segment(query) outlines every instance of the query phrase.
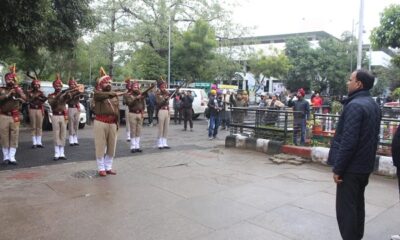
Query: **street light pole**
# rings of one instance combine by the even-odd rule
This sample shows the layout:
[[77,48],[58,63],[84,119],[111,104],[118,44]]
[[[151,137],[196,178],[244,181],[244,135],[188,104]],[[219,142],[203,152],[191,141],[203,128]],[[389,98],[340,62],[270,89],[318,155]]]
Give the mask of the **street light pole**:
[[171,63],[171,19],[169,19],[168,37],[168,87],[170,87],[170,82],[171,68],[170,70],[171,66],[170,67]]
[[360,5],[359,22],[359,27],[358,42],[358,46],[357,63],[357,69],[361,69],[362,53],[362,43],[363,31],[364,23],[363,25],[364,11],[364,0],[360,0]]

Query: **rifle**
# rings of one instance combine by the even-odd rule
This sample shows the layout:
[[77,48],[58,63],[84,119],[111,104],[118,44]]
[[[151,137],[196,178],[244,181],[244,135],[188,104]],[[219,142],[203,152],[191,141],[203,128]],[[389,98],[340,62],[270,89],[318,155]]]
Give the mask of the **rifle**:
[[149,87],[141,93],[141,95],[145,95],[146,94],[152,89],[156,86],[155,85],[154,83],[151,83],[150,87]]
[[175,90],[169,97],[170,98],[174,97],[179,90],[181,88],[185,85],[189,84],[189,83],[193,81],[191,80],[185,80],[187,81],[182,82]]

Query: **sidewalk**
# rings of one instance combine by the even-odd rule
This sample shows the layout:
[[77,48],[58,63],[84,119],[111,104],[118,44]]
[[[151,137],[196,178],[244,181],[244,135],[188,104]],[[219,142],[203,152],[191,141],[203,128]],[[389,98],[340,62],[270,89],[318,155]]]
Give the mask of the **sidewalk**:
[[[95,161],[71,163],[0,172],[0,219],[1,225],[0,234],[2,240],[15,239],[132,239],[144,240],[151,239],[174,240],[247,239],[285,240],[289,239],[334,240],[340,239],[335,216],[335,189],[330,168],[314,163],[310,163],[297,166],[283,164],[276,165],[267,160],[267,154],[249,150],[225,148],[223,135],[219,140],[207,141],[206,132],[199,131],[199,141],[183,137],[168,142],[173,148],[169,150],[119,158],[114,162],[118,175],[101,178],[95,176]],[[366,234],[364,240],[389,239],[391,234],[398,233],[400,224],[400,210],[397,181],[387,177],[372,175],[366,193]]]

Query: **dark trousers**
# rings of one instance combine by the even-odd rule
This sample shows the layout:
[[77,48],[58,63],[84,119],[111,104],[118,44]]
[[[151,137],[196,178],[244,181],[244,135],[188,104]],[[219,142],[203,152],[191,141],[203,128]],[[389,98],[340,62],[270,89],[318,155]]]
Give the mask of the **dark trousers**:
[[187,128],[187,123],[189,120],[190,129],[194,128],[193,127],[192,112],[192,108],[184,108],[183,110],[184,126],[185,131]]
[[148,119],[148,123],[151,124],[152,124],[154,116],[154,107],[147,107]]
[[296,145],[298,145],[298,140],[297,142],[299,131],[300,133],[300,145],[305,145],[306,126],[306,119],[295,119],[294,121],[293,138],[293,143]]
[[174,108],[174,123],[176,124],[178,120],[179,125],[181,123],[182,115],[182,109],[178,108]]
[[400,167],[397,167],[397,176],[398,180],[399,194],[399,199],[400,197]]
[[336,204],[336,214],[340,232],[343,240],[361,240],[364,234],[365,216],[365,202],[364,195],[365,189],[368,183],[369,174],[358,174],[346,173],[342,176],[343,182],[337,185]]

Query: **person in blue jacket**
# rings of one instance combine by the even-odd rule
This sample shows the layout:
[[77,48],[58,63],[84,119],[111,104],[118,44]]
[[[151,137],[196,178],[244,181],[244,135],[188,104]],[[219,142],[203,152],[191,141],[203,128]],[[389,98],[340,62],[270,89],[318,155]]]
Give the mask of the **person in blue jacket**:
[[332,140],[328,160],[328,164],[333,165],[333,179],[337,186],[336,199],[336,212],[339,228],[341,235],[344,240],[358,240],[363,238],[365,221],[365,203],[364,194],[370,175],[374,169],[380,127],[381,113],[380,108],[371,96],[369,91],[373,86],[375,78],[372,74],[365,70],[360,69],[353,72],[347,82],[348,98],[342,102],[344,107],[338,123],[334,138]]

